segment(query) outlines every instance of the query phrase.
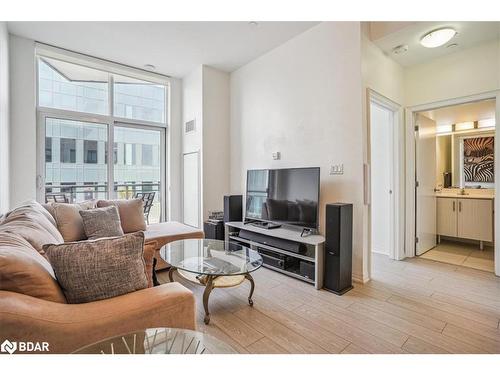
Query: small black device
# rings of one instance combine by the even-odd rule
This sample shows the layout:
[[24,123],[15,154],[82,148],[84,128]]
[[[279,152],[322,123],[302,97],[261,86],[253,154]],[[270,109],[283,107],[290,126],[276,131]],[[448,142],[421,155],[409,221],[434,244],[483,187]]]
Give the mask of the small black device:
[[222,220],[218,221],[213,220],[209,220],[204,222],[204,228],[205,238],[208,239],[220,240],[224,240],[224,224]]
[[341,295],[352,289],[352,238],[353,204],[335,203],[326,205],[325,246],[324,279],[324,288],[336,294]]
[[446,188],[450,188],[452,185],[452,173],[450,172],[444,172],[443,175],[443,187]]
[[254,221],[256,222],[251,222],[250,224],[261,228],[268,229],[273,229],[280,228],[281,226],[281,225],[276,223],[268,222]]
[[298,264],[298,259],[290,256],[259,247],[258,246],[257,250],[262,257],[264,264],[267,265],[278,268],[283,270],[292,268],[293,269],[297,268]]
[[227,222],[238,221],[243,221],[242,205],[243,195],[229,195],[224,197],[224,216],[223,220],[225,224]]

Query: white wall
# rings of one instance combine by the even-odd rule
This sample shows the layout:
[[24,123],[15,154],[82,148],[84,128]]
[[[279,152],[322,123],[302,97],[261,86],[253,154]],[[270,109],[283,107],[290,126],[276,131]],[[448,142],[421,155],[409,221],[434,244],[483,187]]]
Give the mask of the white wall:
[[419,105],[496,90],[500,88],[500,44],[497,40],[438,58],[429,62],[410,67],[405,70],[405,101],[407,106]]
[[371,104],[370,111],[370,122],[371,130],[370,134],[371,156],[371,210],[374,215],[374,219],[371,224],[371,235],[372,251],[386,255],[389,255],[391,239],[390,223],[390,202],[391,198],[388,191],[392,189],[392,177],[391,173],[392,165],[392,135],[393,113],[386,109],[375,104]]
[[182,82],[180,79],[170,78],[170,121],[168,133],[168,164],[167,169],[169,185],[167,193],[170,204],[168,208],[168,213],[167,220],[182,221],[182,189],[181,183],[182,143]]
[[[373,168],[373,163],[368,152],[370,144],[369,104],[368,91],[372,90],[395,103],[403,107],[405,99],[404,84],[404,69],[397,63],[385,54],[374,44],[369,40],[369,23],[363,22],[361,26],[362,75],[363,79],[363,154],[364,162]],[[370,220],[370,213],[374,212],[373,218],[379,218],[372,206],[365,205],[364,210],[363,223],[365,235],[363,239],[365,252],[364,259],[370,260],[369,253],[373,235]],[[403,246],[404,240],[404,220],[398,220],[395,217],[395,230],[397,231],[394,245],[397,250]],[[394,198],[401,207],[404,207],[404,172],[399,175],[399,197],[396,193],[396,189],[394,189]],[[396,149],[394,155],[404,152],[404,138],[397,141],[399,149]],[[399,129],[400,137],[404,134],[404,123],[400,115]],[[404,168],[403,162],[396,157],[395,169]],[[370,265],[368,261],[364,263],[365,267],[365,274],[370,274]],[[395,259],[403,257],[396,250]],[[371,184],[373,188],[374,183],[372,180]]]
[[[356,22],[325,22],[318,25],[244,66],[231,74],[231,189],[233,193],[244,193],[246,170],[254,168],[274,168],[305,166],[321,166],[320,232],[324,232],[325,214],[325,204],[331,202],[349,202],[354,204],[353,273],[355,279],[361,280],[365,274],[363,260],[363,157],[361,54],[360,24]],[[332,176],[328,174],[331,164],[344,163],[344,175]],[[273,151],[281,151],[282,160],[272,161]]]
[[36,198],[36,132],[35,59],[34,55],[35,47],[34,41],[16,36],[10,34],[10,88],[11,92],[10,113],[11,122],[10,137],[10,206],[14,207],[26,200]]
[[9,111],[9,39],[6,22],[0,22],[0,215],[9,210]]
[[[200,167],[201,189],[198,194],[201,214],[197,221],[199,226],[208,218],[209,211],[222,210],[223,206],[223,195],[229,194],[229,162],[230,158],[229,145],[229,74],[207,66],[200,66],[183,79],[183,124],[192,120],[196,120],[196,132],[188,133],[183,133],[183,153],[199,151],[201,163]],[[194,213],[199,209],[193,205],[197,201],[184,196],[185,217],[191,224]],[[197,194],[191,187],[185,186],[184,192],[191,194]]]
[[[200,66],[187,76],[182,79],[182,150],[183,154],[199,152],[200,161],[202,156],[203,116],[203,67]],[[198,165],[199,171],[194,171],[192,166],[194,162],[190,161],[188,171],[188,164],[182,163],[183,167],[183,193],[182,197],[183,201],[183,222],[197,227],[201,227],[201,217],[200,212],[203,202],[203,184],[196,182],[194,187],[192,183],[198,178],[202,178],[203,174],[202,170],[203,164]],[[185,123],[194,120],[196,125],[196,131],[185,133]]]
[[203,220],[207,220],[209,211],[223,211],[223,196],[229,194],[230,188],[229,170],[230,168],[230,144],[229,140],[230,122],[230,78],[229,74],[207,66],[203,66],[203,187]]

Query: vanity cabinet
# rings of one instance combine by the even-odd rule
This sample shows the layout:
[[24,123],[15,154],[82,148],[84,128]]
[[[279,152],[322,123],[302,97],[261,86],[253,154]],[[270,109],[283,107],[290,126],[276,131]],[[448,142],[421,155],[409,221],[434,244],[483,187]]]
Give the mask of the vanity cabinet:
[[447,236],[491,242],[493,241],[493,199],[459,198],[437,197],[437,234]]

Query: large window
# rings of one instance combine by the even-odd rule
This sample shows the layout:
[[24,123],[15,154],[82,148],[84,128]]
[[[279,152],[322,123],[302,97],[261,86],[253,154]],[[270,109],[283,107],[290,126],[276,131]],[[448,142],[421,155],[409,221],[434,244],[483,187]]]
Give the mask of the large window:
[[71,202],[93,199],[115,198],[128,199],[146,192],[155,192],[154,206],[150,213],[149,222],[158,222],[165,211],[165,129],[167,125],[168,92],[166,83],[151,82],[108,71],[93,61],[92,67],[85,66],[85,60],[78,64],[47,57],[38,57],[38,109],[40,132],[43,152],[40,156],[46,166],[38,172],[44,180],[44,188],[39,193],[40,200],[54,199],[56,195],[63,195]]

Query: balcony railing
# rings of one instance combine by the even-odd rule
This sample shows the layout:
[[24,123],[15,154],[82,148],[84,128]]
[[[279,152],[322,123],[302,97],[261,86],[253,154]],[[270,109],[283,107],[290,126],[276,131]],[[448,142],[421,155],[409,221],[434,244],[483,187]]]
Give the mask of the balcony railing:
[[[79,185],[51,185],[47,184],[45,187],[45,200],[49,201],[53,195],[64,196],[67,202],[72,203],[95,199],[108,199],[108,184],[97,184],[91,185],[87,184]],[[130,199],[134,197],[136,193],[149,192],[155,192],[155,199],[150,212],[150,222],[158,222],[160,218],[161,208],[159,200],[160,198],[160,182],[146,183],[117,183],[113,185],[114,199]]]

